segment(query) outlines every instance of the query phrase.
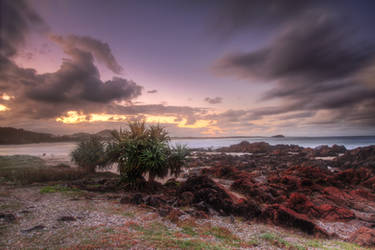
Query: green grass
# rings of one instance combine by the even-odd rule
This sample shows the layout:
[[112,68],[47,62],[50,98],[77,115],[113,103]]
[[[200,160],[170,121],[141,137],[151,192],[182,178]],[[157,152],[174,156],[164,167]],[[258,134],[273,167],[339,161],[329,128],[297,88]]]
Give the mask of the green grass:
[[318,240],[307,240],[309,241],[305,242],[305,246],[308,247],[310,247],[316,249],[323,249],[324,247],[324,245]]
[[181,232],[188,235],[193,236],[197,236],[198,234],[194,229],[192,226],[184,226],[183,225],[182,230]]
[[65,193],[80,192],[81,190],[64,186],[58,185],[54,185],[56,186],[46,186],[40,189],[40,192],[41,194],[50,193],[62,192]]
[[[156,222],[149,225],[145,227],[135,224],[128,226],[132,229],[142,233],[141,239],[146,243],[150,244],[151,248],[163,249],[167,248],[178,249],[213,249],[213,250],[230,249],[223,246],[208,243],[199,239],[192,239],[194,238],[186,239],[182,239],[175,236],[176,232],[169,230],[165,225]],[[182,230],[196,236],[199,234],[193,233],[194,229],[186,227]]]
[[335,249],[350,250],[354,250],[365,249],[367,248],[363,248],[356,244],[352,243],[345,242],[341,241],[335,241],[334,244],[340,247],[338,248],[333,248]]
[[18,169],[33,168],[45,167],[46,165],[44,160],[40,158],[35,156],[23,155],[14,155],[10,156],[0,156],[0,171],[14,170]]
[[127,212],[123,212],[122,215],[126,217],[134,218],[135,217],[135,213],[128,211]]
[[37,182],[59,181],[62,180],[72,180],[81,178],[87,174],[80,169],[75,168],[59,167],[53,167],[47,166],[44,160],[38,157],[25,155],[15,155],[13,156],[0,156],[0,175],[1,181],[8,181],[20,184],[29,184]]
[[273,233],[267,232],[262,234],[258,237],[261,239],[268,242],[273,245],[282,248],[293,249],[300,250],[307,249],[306,247],[292,243],[289,242],[278,235],[277,235]]

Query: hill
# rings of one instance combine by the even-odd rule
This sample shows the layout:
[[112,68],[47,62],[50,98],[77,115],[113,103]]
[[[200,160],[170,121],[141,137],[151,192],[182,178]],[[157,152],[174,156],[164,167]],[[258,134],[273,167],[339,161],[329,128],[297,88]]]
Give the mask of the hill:
[[[0,127],[0,144],[25,144],[32,143],[53,142],[76,141],[80,141],[86,139],[93,134],[86,133],[76,133],[71,135],[67,135],[59,136],[47,133],[42,133],[34,132],[22,129],[18,129],[10,127]],[[105,139],[109,138],[110,130],[104,130],[94,134],[101,138]]]

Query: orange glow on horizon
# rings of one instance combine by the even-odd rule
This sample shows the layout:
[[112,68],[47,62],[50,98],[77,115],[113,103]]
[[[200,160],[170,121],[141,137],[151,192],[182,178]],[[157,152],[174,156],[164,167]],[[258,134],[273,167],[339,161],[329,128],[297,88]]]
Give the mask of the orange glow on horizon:
[[11,109],[6,106],[1,104],[0,105],[0,112],[7,111]]
[[0,96],[0,98],[6,101],[8,101],[14,98],[14,96],[9,96],[8,94],[4,93]]
[[[176,116],[162,116],[148,115],[144,115],[145,121],[148,123],[173,124],[180,128],[191,128],[195,129],[200,128],[207,128],[208,130],[203,132],[206,134],[215,134],[222,130],[216,126],[217,121],[213,120],[196,120],[193,124],[188,124],[188,120],[185,118],[180,119]],[[118,122],[125,121],[129,118],[133,118],[137,116],[129,116],[113,114],[104,114],[106,113],[98,114],[85,114],[75,111],[68,111],[65,115],[57,118],[56,119],[57,122],[61,122],[65,124],[74,124],[88,122]]]

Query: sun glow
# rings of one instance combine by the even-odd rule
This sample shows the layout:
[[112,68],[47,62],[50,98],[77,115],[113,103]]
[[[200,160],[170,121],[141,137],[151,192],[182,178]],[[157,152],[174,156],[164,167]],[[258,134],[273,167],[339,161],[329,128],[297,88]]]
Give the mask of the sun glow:
[[65,116],[61,116],[57,118],[56,117],[56,121],[61,122],[67,124],[72,124],[86,122],[97,122],[101,121],[103,122],[114,121],[112,122],[124,121],[128,118],[127,117],[123,115],[109,114],[88,114],[88,115],[74,111],[68,111]]
[[8,94],[4,93],[0,96],[0,99],[7,101],[8,101],[14,98],[14,96],[9,96]]
[[0,113],[2,111],[6,111],[10,110],[7,106],[0,104]]
[[[205,132],[209,134],[218,132],[220,129],[214,125],[218,122],[214,120],[205,120],[203,119],[194,121],[193,123],[189,123],[188,119],[175,116],[162,116],[148,115],[144,115],[144,120],[148,123],[173,124],[181,128],[206,128],[210,130]],[[72,124],[88,122],[118,122],[125,121],[129,118],[136,118],[136,116],[129,116],[113,114],[104,114],[106,113],[98,114],[84,114],[80,112],[74,111],[69,111],[64,115],[57,118],[56,119],[57,122],[61,122],[67,124]]]

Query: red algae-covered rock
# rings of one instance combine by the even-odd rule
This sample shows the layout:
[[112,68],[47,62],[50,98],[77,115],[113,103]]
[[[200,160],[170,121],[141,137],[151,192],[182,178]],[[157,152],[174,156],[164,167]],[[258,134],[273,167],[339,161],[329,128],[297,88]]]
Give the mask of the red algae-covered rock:
[[356,200],[367,200],[374,201],[375,203],[375,193],[369,191],[362,188],[357,188],[359,189],[351,190],[349,194]]
[[338,183],[345,185],[356,185],[360,184],[364,182],[372,176],[372,174],[369,169],[364,168],[354,169],[356,168],[351,168],[340,172],[335,175],[334,177],[336,181],[336,185]]
[[292,209],[297,212],[300,213],[306,214],[312,217],[316,217],[319,216],[318,212],[316,208],[312,202],[303,194],[299,193],[292,193],[290,196],[289,200],[287,202],[287,207]]
[[353,198],[349,193],[341,191],[341,190],[335,187],[331,186],[330,186],[323,189],[323,193],[325,194],[325,198],[341,206],[343,205],[347,205],[351,202],[348,202]]
[[375,176],[371,178],[364,182],[363,185],[371,189],[375,192]]
[[323,145],[316,148],[315,148],[314,152],[314,156],[324,157],[331,156],[336,156],[341,153],[345,153],[346,151],[346,150],[345,146],[340,146],[336,144],[331,147],[327,146],[328,145]]
[[320,217],[328,221],[346,221],[351,220],[355,218],[355,216],[354,212],[348,209],[334,206],[332,205],[326,204],[324,204],[318,207],[318,208],[320,215]]
[[338,165],[342,168],[347,168],[364,167],[370,169],[374,172],[375,162],[375,146],[368,146],[366,147],[361,147],[345,152],[345,154],[337,159]]
[[350,236],[349,240],[352,242],[354,242],[362,246],[371,247],[375,246],[375,229],[373,229],[366,227],[362,227],[359,229]]
[[296,212],[291,209],[278,204],[268,206],[263,212],[262,216],[266,221],[270,221],[277,225],[285,226],[290,227],[297,228],[306,233],[313,235],[328,236],[328,233],[317,225],[305,215]]

